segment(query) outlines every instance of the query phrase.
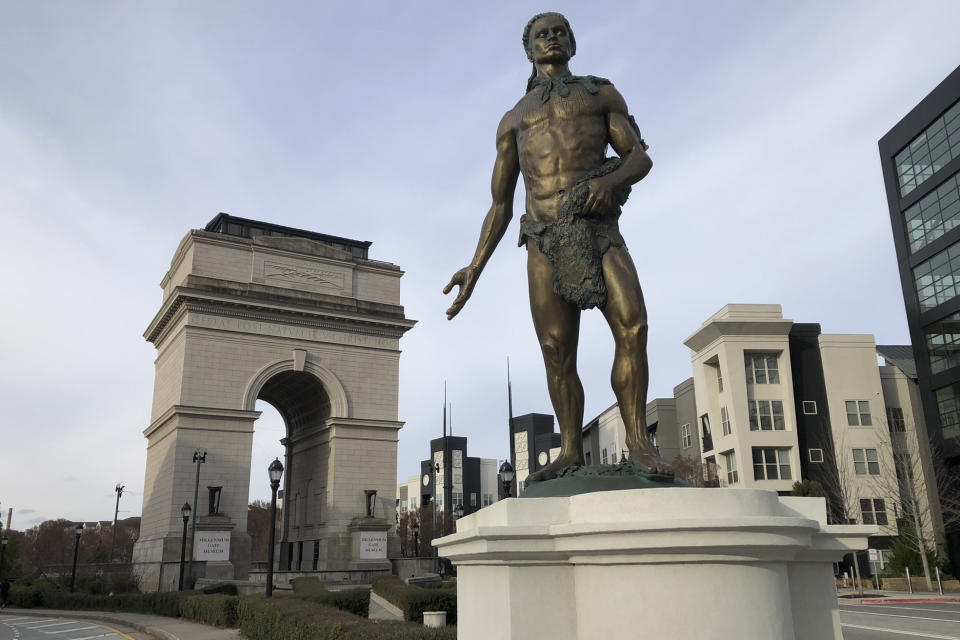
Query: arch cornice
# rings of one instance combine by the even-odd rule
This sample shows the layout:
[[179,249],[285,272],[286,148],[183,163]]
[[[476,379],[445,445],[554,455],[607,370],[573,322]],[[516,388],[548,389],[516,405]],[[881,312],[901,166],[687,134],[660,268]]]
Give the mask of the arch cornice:
[[[349,404],[346,391],[334,372],[307,357],[302,370],[311,374],[321,382],[330,400],[331,417],[351,418]],[[265,384],[274,376],[282,372],[295,370],[294,358],[275,361],[265,366],[256,373],[247,385],[244,395],[244,410],[253,411],[260,392]]]

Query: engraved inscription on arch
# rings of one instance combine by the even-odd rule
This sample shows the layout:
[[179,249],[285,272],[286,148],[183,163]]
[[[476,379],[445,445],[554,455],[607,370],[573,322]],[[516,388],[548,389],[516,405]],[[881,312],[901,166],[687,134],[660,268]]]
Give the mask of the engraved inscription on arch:
[[273,261],[263,261],[263,276],[266,283],[276,285],[278,281],[285,284],[308,285],[319,288],[342,291],[344,287],[344,273],[331,270],[323,270],[296,265],[285,264]]

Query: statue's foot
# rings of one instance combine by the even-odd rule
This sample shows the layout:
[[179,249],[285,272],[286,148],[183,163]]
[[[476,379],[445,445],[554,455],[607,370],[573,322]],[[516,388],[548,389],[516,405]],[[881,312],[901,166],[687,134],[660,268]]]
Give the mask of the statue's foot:
[[557,458],[548,465],[539,471],[529,474],[524,481],[525,485],[529,485],[558,477],[564,471],[571,469],[579,468],[582,464],[580,457],[575,454],[561,454]]
[[631,450],[629,462],[633,464],[639,471],[652,476],[658,476],[666,478],[673,478],[674,472],[670,464],[665,461],[656,450],[651,447],[641,447],[638,451]]

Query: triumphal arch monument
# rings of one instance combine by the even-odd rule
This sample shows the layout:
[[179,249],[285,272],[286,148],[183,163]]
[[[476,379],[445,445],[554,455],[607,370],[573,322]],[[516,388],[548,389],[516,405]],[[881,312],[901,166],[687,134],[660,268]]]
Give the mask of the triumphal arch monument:
[[[143,590],[177,589],[183,529],[181,506],[193,502],[196,477],[195,451],[208,452],[201,469],[195,536],[187,536],[194,578],[245,579],[250,573],[250,540],[246,530],[250,482],[268,483],[267,471],[250,468],[257,399],[276,407],[286,425],[282,507],[275,568],[292,572],[335,571],[340,579],[389,568],[388,556],[396,541],[394,522],[398,420],[399,339],[413,324],[400,304],[400,267],[368,258],[369,243],[219,214],[202,230],[191,230],[181,242],[162,281],[163,303],[143,336],[157,347],[151,421],[144,433],[148,442],[141,531],[133,556]],[[197,539],[191,554],[190,537]]]

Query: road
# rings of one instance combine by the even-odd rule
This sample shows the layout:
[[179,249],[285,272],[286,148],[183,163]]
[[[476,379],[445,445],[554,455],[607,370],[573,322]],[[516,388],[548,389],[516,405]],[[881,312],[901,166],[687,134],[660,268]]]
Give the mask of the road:
[[844,640],[960,640],[960,602],[942,602],[940,603],[893,603],[878,605],[840,604],[840,614]]
[[87,621],[73,621],[60,618],[52,618],[33,616],[3,616],[0,620],[0,640],[135,640],[132,636],[104,624]]

